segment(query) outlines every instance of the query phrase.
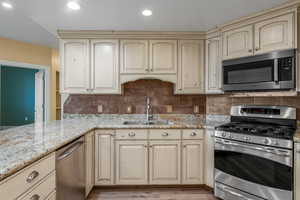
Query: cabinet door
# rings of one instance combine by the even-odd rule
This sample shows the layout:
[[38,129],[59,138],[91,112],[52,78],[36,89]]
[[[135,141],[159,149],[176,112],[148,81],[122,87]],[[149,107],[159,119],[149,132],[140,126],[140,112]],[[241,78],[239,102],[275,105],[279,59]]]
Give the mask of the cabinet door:
[[204,41],[194,40],[180,40],[179,43],[179,65],[178,76],[177,93],[195,94],[204,92]]
[[185,184],[203,184],[203,166],[204,168],[203,161],[204,161],[203,156],[203,141],[201,140],[186,140],[182,142],[183,149],[182,162],[182,183]]
[[204,179],[204,184],[212,188],[214,187],[214,130],[212,129],[206,129],[205,134],[205,153],[204,155],[205,159],[204,174],[205,174]]
[[294,169],[294,174],[295,180],[294,184],[295,198],[293,199],[298,200],[300,200],[300,143],[295,143],[295,151],[294,156],[295,154]]
[[120,46],[120,51],[121,73],[128,74],[134,73],[135,74],[146,73],[149,71],[148,56],[148,40],[122,40]]
[[110,134],[105,134],[95,132],[95,185],[112,185],[114,182],[114,152],[114,147],[113,136]]
[[91,43],[91,79],[92,83],[93,93],[102,94],[109,94],[120,93],[119,78],[119,44],[118,40],[92,40]]
[[116,184],[121,185],[143,184],[148,184],[148,152],[147,141],[117,141],[116,144]]
[[259,23],[255,24],[255,54],[263,53],[276,50],[292,48],[294,47],[294,14],[292,13],[290,14],[278,17],[263,21]]
[[206,40],[206,93],[222,93],[221,86],[222,88],[222,65],[221,61],[222,59],[221,57],[220,38],[215,38],[211,39]]
[[223,33],[223,59],[228,59],[241,57],[245,56],[249,56],[253,55],[253,27],[254,26],[250,25],[248,26],[229,31]]
[[150,170],[149,168],[150,174],[150,184],[180,184],[181,180],[180,181],[181,163],[181,152],[180,148],[181,142],[179,141],[169,141],[150,141],[150,156],[149,160],[150,164],[149,163]]
[[61,64],[62,74],[62,85],[61,83],[63,93],[88,93],[90,89],[90,77],[89,54],[89,40],[79,40],[73,39],[75,40],[62,40],[60,43]]
[[177,41],[175,40],[151,40],[150,43],[150,72],[153,73],[162,73],[169,74],[176,73],[177,71]]
[[85,149],[86,167],[86,197],[88,196],[94,185],[94,161],[93,163],[94,157],[94,139],[93,141],[94,132],[89,132],[85,137]]

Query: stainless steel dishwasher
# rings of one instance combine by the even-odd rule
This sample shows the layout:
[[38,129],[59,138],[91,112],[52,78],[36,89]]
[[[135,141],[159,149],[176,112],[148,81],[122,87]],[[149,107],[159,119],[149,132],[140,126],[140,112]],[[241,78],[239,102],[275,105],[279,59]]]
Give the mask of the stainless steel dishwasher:
[[63,147],[56,151],[56,180],[57,184],[56,188],[57,194],[57,200],[85,200],[85,158],[84,137],[81,138]]

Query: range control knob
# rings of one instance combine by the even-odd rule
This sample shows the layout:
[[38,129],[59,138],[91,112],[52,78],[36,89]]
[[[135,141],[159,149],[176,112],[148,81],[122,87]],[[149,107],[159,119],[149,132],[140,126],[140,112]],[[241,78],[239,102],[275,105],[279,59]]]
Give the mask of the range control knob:
[[226,137],[226,132],[222,132],[221,136],[222,134],[222,137]]
[[250,141],[252,139],[250,137],[246,136],[244,138],[245,141]]
[[230,139],[234,139],[234,137],[231,133],[229,136]]

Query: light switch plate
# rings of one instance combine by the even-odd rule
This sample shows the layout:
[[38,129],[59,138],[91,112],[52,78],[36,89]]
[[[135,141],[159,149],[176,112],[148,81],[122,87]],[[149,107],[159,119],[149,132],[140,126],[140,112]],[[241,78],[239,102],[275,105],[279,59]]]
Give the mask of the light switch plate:
[[126,112],[128,113],[126,114],[131,114],[132,112],[132,106],[127,106]]

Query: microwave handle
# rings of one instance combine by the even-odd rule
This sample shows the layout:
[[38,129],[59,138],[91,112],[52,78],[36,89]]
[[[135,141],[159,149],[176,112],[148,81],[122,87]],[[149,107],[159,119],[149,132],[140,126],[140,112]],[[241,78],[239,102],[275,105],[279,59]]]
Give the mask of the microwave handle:
[[275,59],[274,62],[274,83],[275,81],[278,85],[279,79],[279,73],[278,64],[279,60],[277,59]]

